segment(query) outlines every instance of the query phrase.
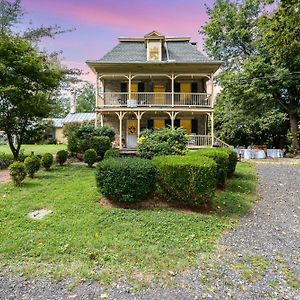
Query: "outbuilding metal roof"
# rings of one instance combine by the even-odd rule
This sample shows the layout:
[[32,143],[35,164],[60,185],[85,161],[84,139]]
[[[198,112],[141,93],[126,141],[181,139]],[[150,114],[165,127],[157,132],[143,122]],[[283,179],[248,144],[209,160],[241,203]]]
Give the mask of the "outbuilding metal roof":
[[69,113],[63,120],[63,122],[64,124],[69,123],[78,123],[91,122],[95,120],[96,114],[94,113]]
[[64,118],[52,118],[51,121],[53,122],[53,126],[56,127],[63,127]]

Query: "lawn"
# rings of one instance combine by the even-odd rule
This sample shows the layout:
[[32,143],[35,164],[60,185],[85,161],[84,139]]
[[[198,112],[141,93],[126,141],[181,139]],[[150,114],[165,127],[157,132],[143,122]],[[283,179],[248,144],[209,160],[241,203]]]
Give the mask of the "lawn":
[[[50,153],[55,154],[60,150],[65,150],[67,149],[67,145],[63,144],[55,145],[47,145],[25,144],[27,145],[22,145],[21,150],[24,150],[24,153],[28,155],[31,154],[32,150],[37,156],[38,154],[42,155],[46,153]],[[12,153],[8,145],[0,145],[0,153],[10,154]]]
[[[27,276],[45,276],[57,279],[70,276],[74,279],[94,279],[106,284],[126,276],[136,282],[145,282],[159,278],[168,278],[171,274],[194,267],[199,254],[212,252],[217,241],[224,232],[238,223],[238,218],[249,210],[251,204],[256,198],[256,178],[254,165],[246,163],[238,163],[236,178],[230,180],[226,191],[218,192],[214,200],[217,210],[214,214],[189,213],[163,209],[139,210],[110,209],[101,207],[99,203],[99,193],[95,186],[95,169],[79,166],[56,167],[50,172],[40,171],[35,179],[26,179],[22,187],[15,187],[10,184],[0,185],[0,267]],[[53,212],[40,221],[28,219],[27,213],[39,208],[48,208]]]

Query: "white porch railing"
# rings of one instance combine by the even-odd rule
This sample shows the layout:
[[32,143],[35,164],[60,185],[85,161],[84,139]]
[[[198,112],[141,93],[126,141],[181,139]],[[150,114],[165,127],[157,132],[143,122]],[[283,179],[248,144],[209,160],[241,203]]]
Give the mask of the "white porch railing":
[[165,106],[184,107],[188,107],[192,106],[197,107],[211,107],[211,98],[209,94],[203,93],[174,93],[174,95],[170,92],[159,93],[153,92],[132,92],[129,100],[129,93],[115,92],[106,92],[98,95],[97,106],[104,107],[160,107]]
[[223,148],[228,148],[231,146],[218,138],[216,137],[215,136],[213,141],[211,135],[191,135],[189,136],[188,145],[187,143],[188,148],[205,148],[209,147],[216,146]]

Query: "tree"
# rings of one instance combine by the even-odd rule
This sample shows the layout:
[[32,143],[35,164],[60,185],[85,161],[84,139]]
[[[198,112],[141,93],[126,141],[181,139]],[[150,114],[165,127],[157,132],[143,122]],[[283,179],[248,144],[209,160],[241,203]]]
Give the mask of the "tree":
[[[16,161],[18,158],[19,152],[24,139],[25,134],[32,124],[36,123],[39,118],[44,118],[48,117],[53,104],[51,96],[51,92],[57,88],[63,75],[63,71],[48,54],[36,51],[29,42],[18,36],[8,35],[3,32],[0,36],[1,43],[0,44],[0,127],[6,131],[10,148]],[[13,142],[13,136],[16,136],[16,146]]]
[[80,112],[93,112],[95,111],[96,99],[95,87],[93,84],[86,82],[80,90],[79,90],[77,98],[77,111]]
[[[59,53],[55,52],[48,54],[44,51],[39,51],[39,42],[44,38],[53,38],[58,34],[68,32],[74,29],[62,30],[60,26],[55,25],[34,27],[30,26],[24,30],[20,30],[17,25],[23,21],[24,12],[21,6],[21,0],[10,1],[4,0],[0,0],[0,127],[5,130],[8,137],[9,144],[15,159],[19,158],[18,157],[21,145],[26,137],[30,136],[30,132],[42,118],[50,117],[52,112],[56,112],[63,115],[64,103],[59,96],[65,94],[62,90],[66,89],[75,82],[78,82],[81,74],[81,70],[75,69],[68,69],[60,64]],[[17,141],[16,145],[13,144],[13,136],[15,136]]]
[[[299,131],[298,127],[299,107],[299,56],[300,50],[298,16],[300,7],[299,1],[282,1],[270,13],[267,5],[275,1],[242,0],[234,2],[227,0],[217,0],[212,9],[207,9],[209,21],[203,28],[202,33],[205,37],[205,47],[208,54],[217,59],[224,61],[223,72],[219,77],[219,81],[222,87],[222,98],[226,98],[226,102],[232,104],[246,119],[253,116],[253,123],[261,124],[264,119],[274,120],[274,113],[282,122],[280,126],[285,123],[285,115],[289,119],[293,140],[293,145],[295,152],[299,152]],[[272,122],[266,122],[271,130],[277,129]],[[260,122],[256,115],[260,115]],[[228,110],[229,114],[233,112]]]

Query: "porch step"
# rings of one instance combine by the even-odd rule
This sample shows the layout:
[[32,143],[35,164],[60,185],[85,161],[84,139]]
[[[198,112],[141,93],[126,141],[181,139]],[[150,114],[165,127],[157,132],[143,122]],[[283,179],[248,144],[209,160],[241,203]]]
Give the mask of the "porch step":
[[137,151],[136,149],[126,148],[122,148],[120,151],[120,155],[123,156],[135,156],[137,155]]

